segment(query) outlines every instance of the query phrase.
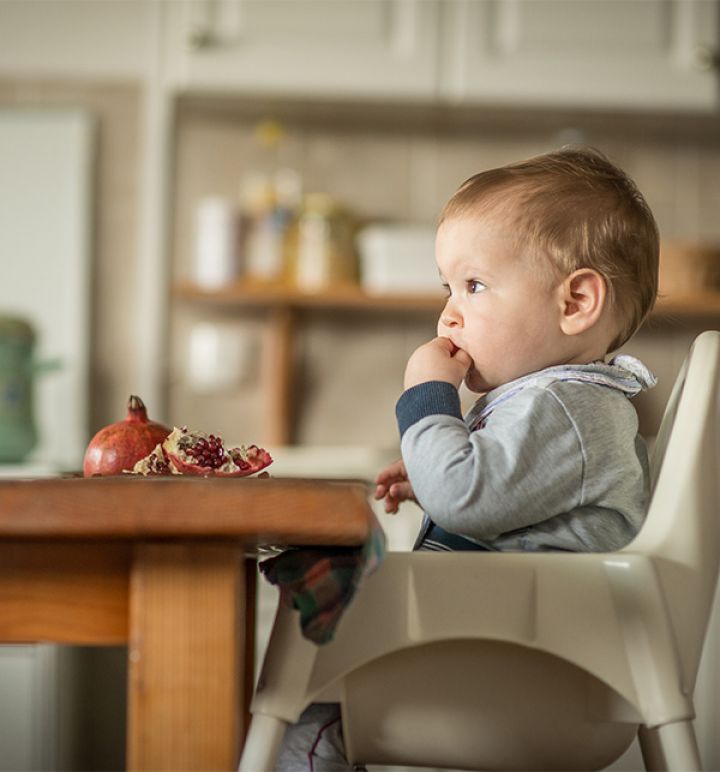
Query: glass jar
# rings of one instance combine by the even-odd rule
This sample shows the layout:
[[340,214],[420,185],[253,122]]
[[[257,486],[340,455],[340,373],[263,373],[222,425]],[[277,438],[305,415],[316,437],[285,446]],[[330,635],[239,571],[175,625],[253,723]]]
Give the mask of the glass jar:
[[289,282],[305,292],[314,292],[325,290],[336,286],[357,283],[358,270],[354,242],[355,225],[349,214],[329,195],[322,193],[312,193],[305,197],[289,241]]

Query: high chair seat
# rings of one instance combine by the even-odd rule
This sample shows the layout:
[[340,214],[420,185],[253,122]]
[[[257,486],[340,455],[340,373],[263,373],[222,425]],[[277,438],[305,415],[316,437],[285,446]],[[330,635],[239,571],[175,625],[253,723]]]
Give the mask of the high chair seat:
[[319,647],[302,638],[295,613],[279,607],[252,706],[253,717],[240,768],[249,772],[272,769],[284,729],[311,702],[340,701],[347,755],[351,763],[399,764],[464,769],[551,770],[599,769],[615,761],[639,733],[646,769],[692,770],[701,768],[694,732],[692,696],[718,572],[718,385],[720,381],[720,332],[710,331],[697,337],[671,395],[652,454],[653,493],[646,522],[634,542],[614,553],[391,553],[360,590],[330,644]]

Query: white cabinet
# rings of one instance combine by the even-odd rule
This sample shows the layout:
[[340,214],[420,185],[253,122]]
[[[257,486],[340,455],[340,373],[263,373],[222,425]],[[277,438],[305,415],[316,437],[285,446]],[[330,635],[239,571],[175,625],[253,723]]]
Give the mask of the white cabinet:
[[699,110],[711,109],[720,104],[717,73],[718,30],[718,3],[712,0],[443,0],[444,30],[442,43],[441,96],[458,103],[476,102],[569,107]]
[[552,107],[712,110],[720,104],[718,84],[718,0],[184,0],[165,4],[168,78],[176,89],[324,98],[412,99],[435,103],[529,105]]
[[114,80],[123,82],[144,76],[151,58],[150,53],[156,42],[153,21],[154,9],[151,0],[131,2],[88,2],[84,0],[0,0],[0,72],[3,78],[19,77],[86,78]]
[[0,772],[17,772],[58,768],[55,752],[56,734],[56,665],[55,661],[56,647],[11,645],[0,647]]
[[180,89],[226,91],[311,97],[434,98],[437,80],[437,26],[438,6],[436,0],[185,0],[164,4],[167,24],[167,65],[169,81]]

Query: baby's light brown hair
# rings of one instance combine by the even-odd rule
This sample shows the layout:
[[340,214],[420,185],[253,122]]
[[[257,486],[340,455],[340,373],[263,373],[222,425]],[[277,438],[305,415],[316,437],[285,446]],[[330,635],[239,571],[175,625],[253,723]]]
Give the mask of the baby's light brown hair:
[[439,221],[476,214],[497,215],[515,231],[518,247],[545,258],[554,280],[560,280],[581,268],[591,268],[605,279],[609,304],[621,326],[608,351],[616,350],[634,334],[652,308],[657,294],[659,247],[658,228],[648,204],[632,179],[597,150],[590,148],[564,148],[559,150],[474,175],[462,184],[443,209]]

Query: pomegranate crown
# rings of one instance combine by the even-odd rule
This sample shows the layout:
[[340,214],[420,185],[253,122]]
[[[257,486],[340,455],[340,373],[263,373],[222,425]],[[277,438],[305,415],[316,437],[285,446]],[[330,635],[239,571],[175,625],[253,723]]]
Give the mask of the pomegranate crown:
[[145,404],[139,396],[135,395],[130,395],[128,403],[128,418],[145,419],[147,418],[147,410]]

